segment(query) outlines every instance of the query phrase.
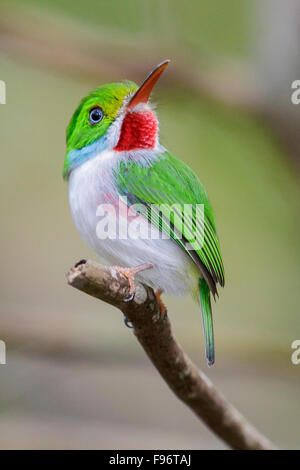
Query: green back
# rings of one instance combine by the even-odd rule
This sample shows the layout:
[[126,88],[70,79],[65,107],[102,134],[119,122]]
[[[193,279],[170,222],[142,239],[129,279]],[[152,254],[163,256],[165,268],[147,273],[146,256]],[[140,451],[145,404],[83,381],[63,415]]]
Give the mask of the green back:
[[[122,161],[115,176],[120,193],[127,198],[130,204],[140,204],[139,211],[149,219],[151,214],[151,223],[164,232],[168,233],[189,255],[199,267],[214,295],[216,291],[216,281],[224,286],[224,271],[212,208],[203,186],[197,176],[189,167],[166,151],[150,166],[135,162],[131,160]],[[197,212],[193,211],[191,218],[183,221],[180,210],[185,204],[196,206],[196,204],[204,204],[204,218],[202,222],[196,223]],[[160,209],[153,218],[153,209],[150,214],[148,209],[150,204],[165,205],[176,207],[173,213],[166,207],[160,206]]]

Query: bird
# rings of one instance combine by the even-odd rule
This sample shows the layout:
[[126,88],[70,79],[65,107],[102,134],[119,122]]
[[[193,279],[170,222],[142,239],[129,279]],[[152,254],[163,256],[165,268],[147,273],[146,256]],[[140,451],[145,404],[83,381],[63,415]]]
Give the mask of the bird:
[[154,86],[170,62],[166,59],[155,67],[139,87],[132,81],[116,82],[99,86],[82,99],[70,120],[66,133],[67,149],[63,169],[63,178],[68,181],[68,192],[71,215],[79,233],[88,246],[95,252],[103,263],[112,266],[128,279],[130,290],[129,303],[134,297],[136,279],[153,288],[162,312],[166,313],[166,308],[161,298],[162,293],[169,295],[191,295],[201,309],[207,365],[212,366],[215,361],[215,349],[211,299],[218,296],[217,285],[224,286],[224,270],[213,210],[205,190],[196,173],[181,160],[168,151],[160,142],[158,116],[150,98]]

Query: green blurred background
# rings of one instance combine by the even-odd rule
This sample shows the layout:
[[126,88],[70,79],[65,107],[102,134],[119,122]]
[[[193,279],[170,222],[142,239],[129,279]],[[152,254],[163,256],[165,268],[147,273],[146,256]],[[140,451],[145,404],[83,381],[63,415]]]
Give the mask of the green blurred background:
[[150,363],[116,310],[67,286],[64,274],[79,258],[95,257],[80,238],[71,219],[66,186],[61,177],[65,148],[65,127],[80,99],[94,87],[106,82],[130,79],[140,83],[152,67],[165,58],[172,61],[154,94],[158,109],[163,144],[195,170],[205,185],[215,210],[226,274],[226,285],[214,307],[216,343],[216,363],[213,369],[205,369],[200,312],[190,299],[165,299],[177,338],[193,359],[240,410],[278,445],[287,448],[300,447],[299,424],[300,367],[291,364],[291,342],[300,337],[299,312],[300,293],[299,220],[299,111],[290,102],[291,82],[300,78],[293,50],[289,58],[289,48],[273,49],[283,42],[280,26],[285,21],[286,37],[293,31],[294,1],[281,2],[285,11],[278,12],[276,36],[276,13],[270,14],[270,1],[230,0],[225,1],[135,0],[37,1],[14,0],[1,3],[0,34],[0,79],[7,83],[7,105],[0,105],[1,193],[1,243],[2,251],[0,337],[7,344],[7,366],[0,366],[0,448],[146,448],[201,449],[226,447],[173,396]]

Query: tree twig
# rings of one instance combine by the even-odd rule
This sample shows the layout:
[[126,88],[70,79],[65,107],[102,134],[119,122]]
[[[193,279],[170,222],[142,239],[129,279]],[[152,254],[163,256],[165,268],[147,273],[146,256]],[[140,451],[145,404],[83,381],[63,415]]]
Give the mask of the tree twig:
[[112,268],[102,266],[90,260],[81,260],[67,274],[68,284],[92,296],[102,300],[120,309],[133,326],[135,335],[154,365],[168,385],[178,397],[222,439],[233,449],[248,450],[270,450],[275,449],[274,445],[251,425],[246,420],[224,397],[213,385],[203,372],[196,367],[177,342],[172,332],[169,318],[162,319],[159,305],[151,288],[136,281],[136,294],[134,300],[130,302],[125,301],[129,295],[129,285],[127,279]]

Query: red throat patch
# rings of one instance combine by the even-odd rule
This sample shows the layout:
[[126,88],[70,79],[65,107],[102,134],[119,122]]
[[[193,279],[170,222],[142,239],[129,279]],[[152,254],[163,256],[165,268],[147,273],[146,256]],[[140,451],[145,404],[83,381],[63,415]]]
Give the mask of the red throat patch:
[[150,111],[142,111],[140,112],[128,112],[123,121],[118,144],[114,149],[116,151],[127,151],[135,149],[147,149],[155,147],[158,124],[155,115]]

